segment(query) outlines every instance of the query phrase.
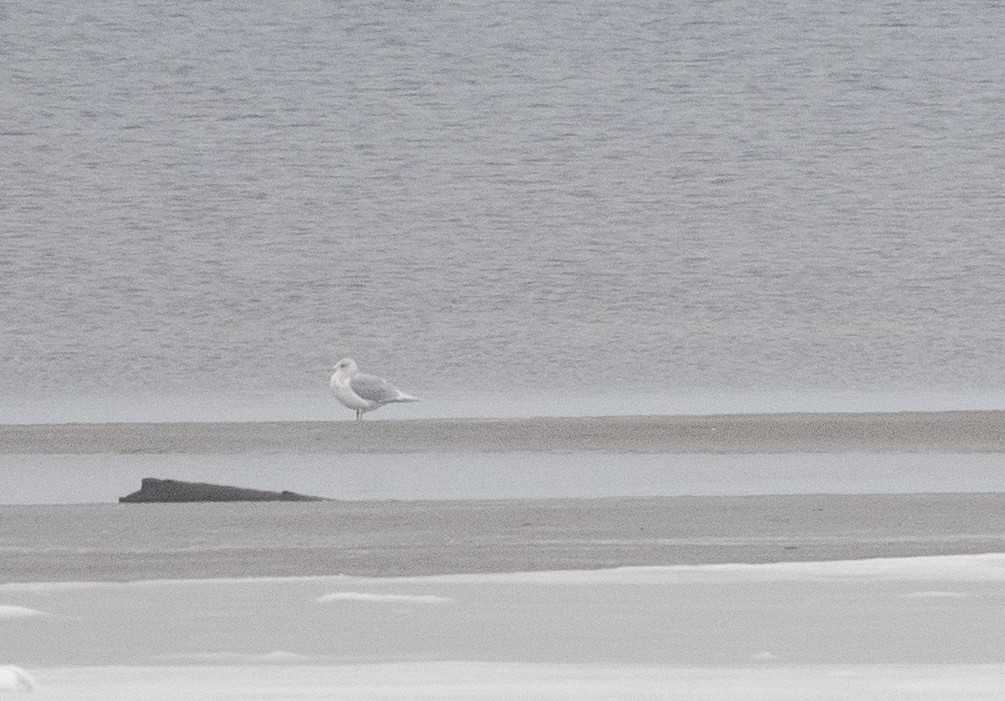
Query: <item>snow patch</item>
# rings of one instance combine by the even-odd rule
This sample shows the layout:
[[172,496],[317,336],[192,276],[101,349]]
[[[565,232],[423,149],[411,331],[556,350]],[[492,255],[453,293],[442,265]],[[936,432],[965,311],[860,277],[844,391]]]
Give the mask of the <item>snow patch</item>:
[[44,616],[49,615],[44,612],[25,607],[12,605],[0,605],[0,619],[27,618],[31,617]]
[[972,596],[966,592],[930,590],[928,591],[918,591],[909,593],[906,596],[910,598],[964,598]]
[[432,595],[381,594],[358,592],[338,592],[324,595],[316,599],[317,603],[338,603],[342,602],[355,603],[381,603],[404,604],[450,604],[455,603],[454,599],[447,597]]
[[0,692],[30,692],[36,690],[36,685],[34,679],[24,670],[18,667],[11,665],[0,665]]

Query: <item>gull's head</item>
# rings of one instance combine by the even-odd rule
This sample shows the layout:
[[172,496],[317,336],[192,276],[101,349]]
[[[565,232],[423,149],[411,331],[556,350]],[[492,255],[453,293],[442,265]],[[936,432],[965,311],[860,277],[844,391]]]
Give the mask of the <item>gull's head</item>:
[[331,374],[339,373],[344,376],[350,376],[356,374],[358,371],[358,366],[351,358],[344,358],[334,365],[326,366],[325,369]]

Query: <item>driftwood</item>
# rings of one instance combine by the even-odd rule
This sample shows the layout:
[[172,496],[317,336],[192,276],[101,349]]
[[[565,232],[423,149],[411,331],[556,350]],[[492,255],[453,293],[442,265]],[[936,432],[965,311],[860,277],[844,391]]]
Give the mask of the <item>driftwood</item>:
[[120,503],[213,502],[252,501],[327,501],[322,497],[310,496],[288,491],[277,492],[212,484],[153,478],[144,478],[141,482],[141,489],[119,499]]

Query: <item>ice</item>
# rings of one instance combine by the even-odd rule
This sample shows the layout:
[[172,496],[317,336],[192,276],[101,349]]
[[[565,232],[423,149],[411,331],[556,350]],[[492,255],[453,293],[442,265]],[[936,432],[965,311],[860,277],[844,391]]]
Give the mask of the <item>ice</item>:
[[11,665],[0,665],[0,693],[7,693],[28,692],[33,691],[36,687],[35,681],[29,673],[19,667]]
[[720,667],[689,668],[628,665],[585,665],[509,664],[449,661],[432,663],[267,666],[208,666],[97,667],[38,670],[38,677],[46,682],[38,698],[56,701],[106,701],[110,699],[142,699],[146,701],[195,701],[212,698],[300,701],[329,698],[344,701],[509,701],[522,698],[549,701],[755,701],[816,701],[820,699],[847,701],[957,701],[998,700],[1005,685],[1005,665],[846,666]]
[[27,618],[46,615],[44,612],[20,606],[12,605],[0,605],[0,619]]
[[352,603],[381,603],[404,604],[418,604],[422,605],[435,604],[450,604],[455,602],[453,598],[432,595],[379,594],[360,592],[337,592],[324,595],[317,599],[317,603],[335,603],[339,602]]
[[5,607],[50,612],[41,625],[10,617],[2,625],[2,649],[37,681],[37,698],[67,700],[134,698],[169,701],[210,698],[261,699],[557,699],[685,699],[701,701],[760,699],[994,699],[1005,686],[1005,615],[999,603],[1005,594],[1005,555],[988,554],[851,561],[622,568],[608,570],[449,575],[425,577],[317,577],[123,582],[95,584],[0,584],[0,599]]

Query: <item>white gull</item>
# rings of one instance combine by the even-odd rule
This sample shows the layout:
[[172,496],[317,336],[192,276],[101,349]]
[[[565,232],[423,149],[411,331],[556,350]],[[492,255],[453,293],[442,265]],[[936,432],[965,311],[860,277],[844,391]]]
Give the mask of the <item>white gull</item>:
[[330,383],[331,390],[337,400],[346,407],[355,411],[357,421],[361,420],[364,413],[378,408],[388,403],[420,401],[417,397],[406,394],[381,378],[360,372],[356,362],[349,358],[344,358],[335,365],[324,368],[331,374]]

